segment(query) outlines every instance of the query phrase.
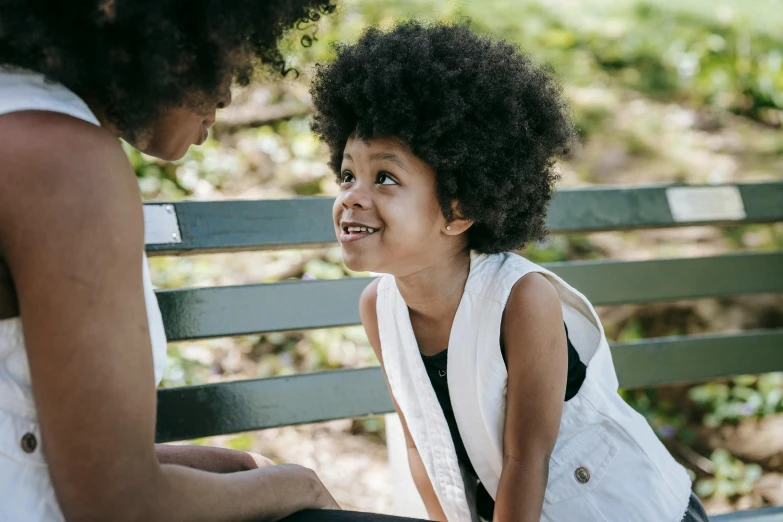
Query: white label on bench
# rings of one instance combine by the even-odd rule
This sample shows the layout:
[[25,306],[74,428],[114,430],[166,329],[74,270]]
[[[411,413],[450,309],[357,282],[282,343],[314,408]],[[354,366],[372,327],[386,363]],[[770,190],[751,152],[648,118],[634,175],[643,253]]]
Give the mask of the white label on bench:
[[746,217],[743,201],[738,186],[716,186],[714,187],[672,187],[667,189],[666,193],[672,217],[675,222],[722,221],[740,220]]
[[175,208],[172,204],[162,204],[158,205],[144,205],[145,244],[149,245],[160,244],[181,243],[182,240]]

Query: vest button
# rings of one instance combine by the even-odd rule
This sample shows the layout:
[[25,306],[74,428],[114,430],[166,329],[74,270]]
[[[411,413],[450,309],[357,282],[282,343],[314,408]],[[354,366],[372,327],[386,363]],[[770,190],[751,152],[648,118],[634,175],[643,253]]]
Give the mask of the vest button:
[[580,467],[575,470],[574,475],[575,479],[581,484],[586,484],[590,479],[590,473],[588,469],[584,467]]
[[21,446],[22,450],[26,453],[32,453],[36,450],[37,446],[37,440],[34,434],[30,433],[25,433],[21,440]]

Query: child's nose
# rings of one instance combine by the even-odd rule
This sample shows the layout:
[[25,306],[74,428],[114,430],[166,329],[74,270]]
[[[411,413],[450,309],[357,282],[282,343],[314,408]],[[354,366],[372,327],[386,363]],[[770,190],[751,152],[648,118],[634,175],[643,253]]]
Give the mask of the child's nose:
[[343,193],[342,205],[347,209],[351,208],[358,209],[367,209],[372,205],[370,193],[362,187],[361,184],[357,183],[351,188]]

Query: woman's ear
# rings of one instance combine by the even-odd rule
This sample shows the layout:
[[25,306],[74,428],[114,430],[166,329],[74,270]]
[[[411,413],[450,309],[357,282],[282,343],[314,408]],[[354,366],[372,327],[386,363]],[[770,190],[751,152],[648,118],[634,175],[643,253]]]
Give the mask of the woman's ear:
[[456,200],[452,202],[452,220],[444,222],[444,228],[443,232],[448,235],[458,235],[463,233],[469,229],[472,225],[473,221],[465,218],[462,213],[459,204]]

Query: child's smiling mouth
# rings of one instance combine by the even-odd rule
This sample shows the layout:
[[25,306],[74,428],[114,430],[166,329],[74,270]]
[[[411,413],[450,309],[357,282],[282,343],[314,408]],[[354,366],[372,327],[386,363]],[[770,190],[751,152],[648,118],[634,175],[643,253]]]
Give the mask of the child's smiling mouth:
[[341,243],[348,243],[357,241],[371,236],[379,231],[380,227],[371,227],[360,223],[350,222],[343,222],[341,225],[341,233],[339,239]]

